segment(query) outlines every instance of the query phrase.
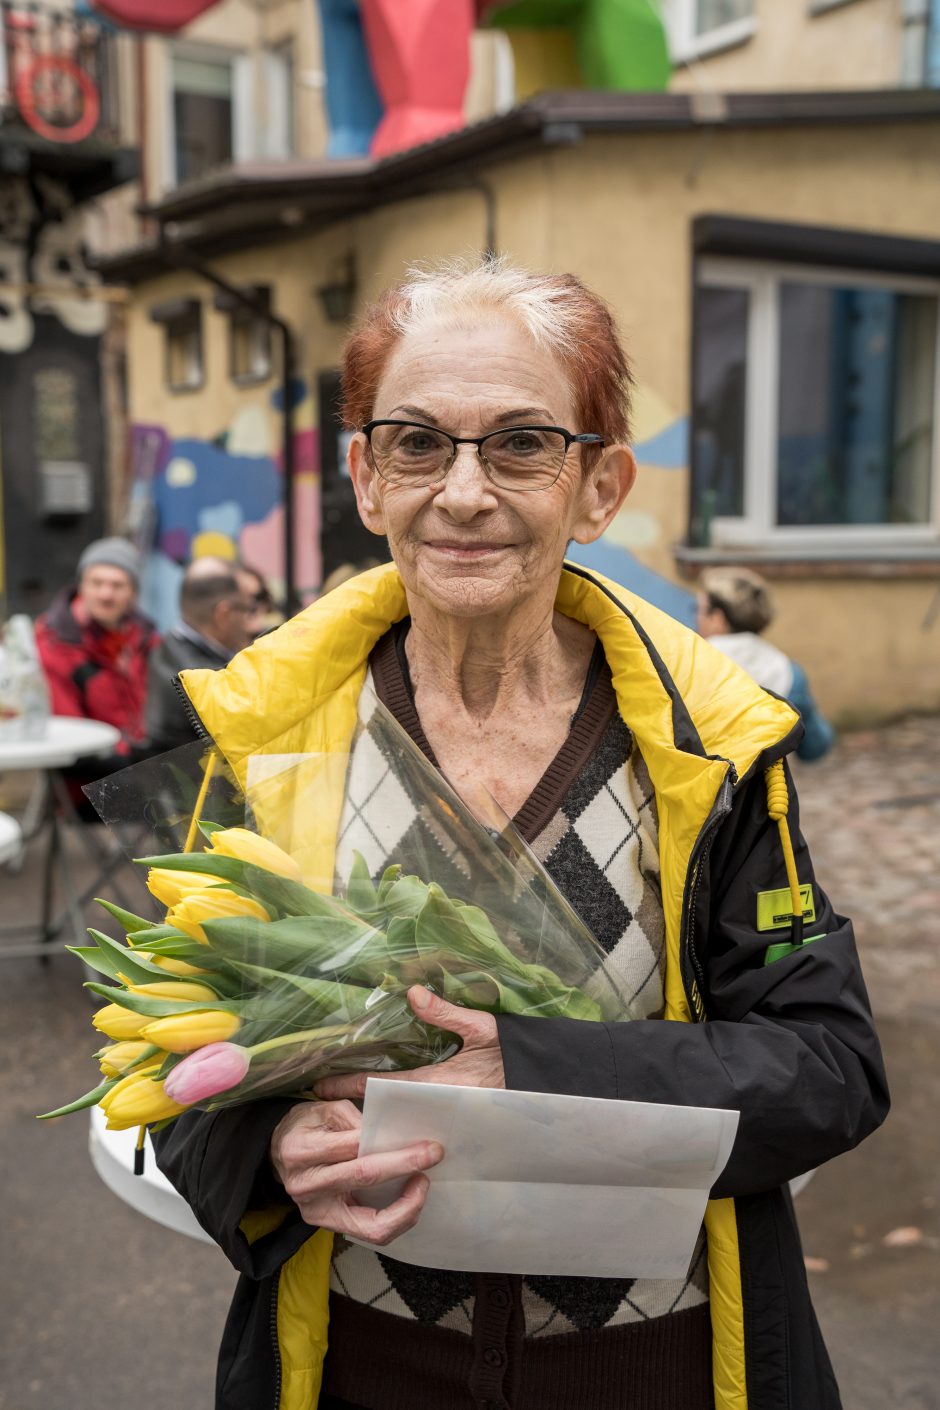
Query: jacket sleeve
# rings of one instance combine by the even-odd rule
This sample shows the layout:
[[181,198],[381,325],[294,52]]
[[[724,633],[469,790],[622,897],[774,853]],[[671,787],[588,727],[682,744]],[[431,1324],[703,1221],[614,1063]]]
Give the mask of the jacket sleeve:
[[80,663],[80,657],[74,648],[60,641],[46,629],[37,625],[36,636],[37,650],[49,690],[51,711],[54,715],[84,718],[87,714],[83,697],[74,677],[74,671]]
[[795,794],[789,776],[790,820],[800,883],[812,882],[816,920],[806,925],[807,942],[794,952],[776,957],[767,946],[788,939],[788,932],[757,930],[757,893],[787,885],[777,827],[768,819],[762,775],[745,786],[717,835],[696,900],[696,925],[708,1020],[699,1024],[651,1020],[603,1024],[560,1019],[497,1016],[508,1088],[739,1110],[740,1122],[731,1159],[712,1193],[716,1198],[770,1189],[853,1147],[881,1123],[889,1105],[886,1081],[850,922],[836,914],[816,884],[806,846],[799,833]]
[[216,1242],[239,1272],[257,1280],[275,1272],[317,1229],[304,1223],[297,1208],[277,1181],[267,1157],[270,1140],[277,1123],[297,1102],[293,1099],[269,1099],[210,1113],[188,1111],[152,1137],[158,1166],[191,1207],[199,1223]]

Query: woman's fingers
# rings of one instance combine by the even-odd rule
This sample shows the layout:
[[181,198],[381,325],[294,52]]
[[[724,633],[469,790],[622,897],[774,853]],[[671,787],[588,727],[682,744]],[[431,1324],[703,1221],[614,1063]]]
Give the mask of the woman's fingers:
[[346,1204],[345,1215],[348,1227],[341,1231],[351,1236],[379,1246],[385,1245],[415,1225],[425,1204],[430,1183],[424,1174],[416,1174],[408,1181],[401,1196],[384,1210],[375,1210],[355,1204]]
[[411,1008],[422,1021],[447,1030],[462,1038],[465,1043],[488,1043],[495,1040],[497,1032],[496,1022],[492,1015],[453,1004],[441,998],[428,989],[420,985],[414,985],[408,990],[407,997]]
[[357,1152],[362,1113],[349,1101],[330,1102],[301,1102],[291,1108],[274,1129],[269,1146],[270,1159],[279,1179],[285,1184],[291,1173],[300,1166],[319,1163],[322,1142],[335,1133],[351,1138],[352,1150],[348,1151],[349,1141],[336,1143],[342,1153],[334,1155],[332,1159],[348,1159]]
[[279,1154],[279,1164],[291,1179],[294,1173],[315,1167],[354,1160],[358,1153],[360,1134],[359,1130],[341,1131],[320,1130],[293,1131],[282,1143]]
[[424,1141],[395,1151],[359,1157],[341,1162],[310,1167],[291,1176],[284,1187],[295,1201],[310,1200],[320,1194],[344,1195],[432,1168],[443,1158],[443,1148],[438,1142]]

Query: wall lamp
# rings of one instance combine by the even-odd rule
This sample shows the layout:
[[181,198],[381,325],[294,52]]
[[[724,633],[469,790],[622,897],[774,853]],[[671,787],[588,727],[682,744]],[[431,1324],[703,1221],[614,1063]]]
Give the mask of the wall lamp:
[[319,287],[316,291],[327,320],[332,323],[346,323],[352,315],[358,288],[354,256],[349,253],[338,276],[334,281]]

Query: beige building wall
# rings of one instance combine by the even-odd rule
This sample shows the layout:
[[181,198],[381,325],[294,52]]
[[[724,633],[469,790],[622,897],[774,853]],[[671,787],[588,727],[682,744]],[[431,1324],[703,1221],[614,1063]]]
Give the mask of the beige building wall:
[[[940,218],[934,123],[904,125],[603,137],[492,168],[486,177],[496,196],[498,246],[514,259],[531,267],[573,270],[612,303],[636,369],[635,442],[639,446],[689,414],[690,222],[701,213],[725,213],[935,239]],[[773,581],[780,611],[770,636],[804,665],[824,708],[842,720],[871,719],[940,706],[940,614],[932,612],[940,579],[846,566],[835,575],[780,576]],[[323,233],[216,260],[219,271],[235,281],[271,282],[277,309],[294,322],[302,341],[302,373],[312,386],[318,371],[337,366],[344,328],[326,322],[313,291],[353,252],[360,276],[359,305],[390,283],[414,260],[472,253],[484,243],[484,208],[478,193],[464,192],[402,202]],[[207,383],[200,392],[173,396],[162,387],[162,332],[146,318],[148,306],[177,294],[197,292],[211,303],[211,292],[182,272],[137,287],[128,317],[132,420],[165,427],[171,436],[211,436],[244,415],[249,404],[268,419],[272,441],[277,433],[269,387],[240,391],[227,378],[224,317],[207,312]],[[688,510],[688,471],[641,464],[636,490],[607,535],[609,542],[671,581],[681,580],[673,550],[684,539]],[[314,425],[315,407],[302,407],[302,425]],[[864,133],[865,165],[854,161],[860,136]]]
[[903,24],[901,0],[854,0],[825,8],[808,0],[754,0],[755,29],[751,38],[728,49],[704,54],[677,67],[669,87],[674,91],[705,90],[721,92],[804,89],[825,90],[842,89],[893,88],[902,86],[902,46]]

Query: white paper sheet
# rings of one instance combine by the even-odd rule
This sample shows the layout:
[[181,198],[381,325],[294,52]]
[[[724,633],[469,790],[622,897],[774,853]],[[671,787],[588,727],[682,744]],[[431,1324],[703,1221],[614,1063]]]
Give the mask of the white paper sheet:
[[[679,1278],[685,1276],[701,1224],[708,1192],[729,1159],[738,1123],[738,1112],[434,1084],[370,1079],[367,1083],[360,1146],[361,1155],[394,1150],[423,1139],[437,1139],[445,1148],[444,1160],[428,1173],[432,1188],[417,1225],[384,1248],[388,1255],[408,1263],[460,1271],[647,1278]],[[359,1197],[378,1209],[398,1195],[403,1182],[389,1183]]]

